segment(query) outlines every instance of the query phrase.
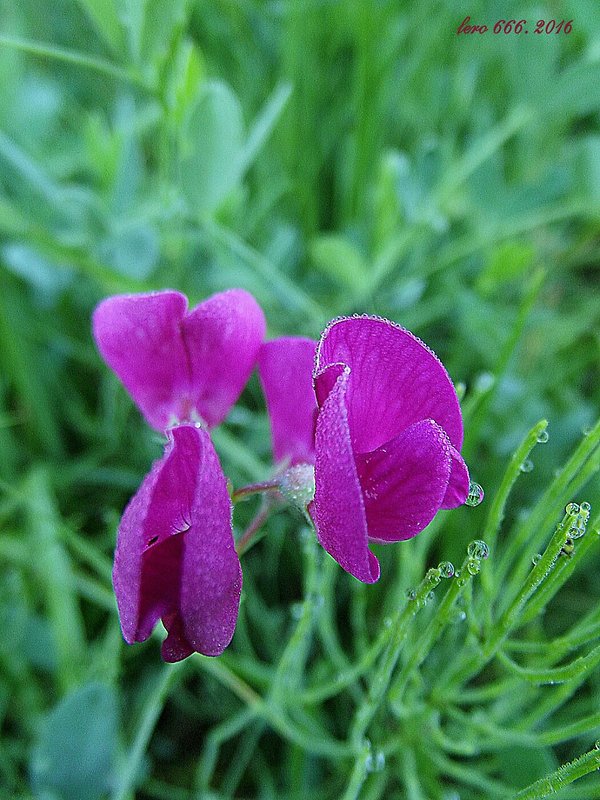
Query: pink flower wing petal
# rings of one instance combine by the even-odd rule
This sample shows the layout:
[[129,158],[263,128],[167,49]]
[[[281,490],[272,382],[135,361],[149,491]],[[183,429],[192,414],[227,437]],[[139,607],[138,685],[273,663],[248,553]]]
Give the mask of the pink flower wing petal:
[[451,471],[447,489],[440,508],[447,509],[455,508],[465,503],[469,492],[470,477],[467,466],[459,452],[453,447],[450,448],[451,460]]
[[274,340],[263,344],[259,352],[258,365],[259,374],[266,400],[271,426],[274,458],[277,463],[286,460],[291,464],[302,463],[315,463],[314,440],[315,416],[317,408],[312,382],[316,342],[312,340],[298,337],[288,337]]
[[187,307],[187,301],[184,295],[171,290],[149,294],[119,295],[107,298],[98,305],[93,314],[93,332],[99,350],[105,361],[117,375],[152,427],[162,431],[168,426],[177,407],[179,398],[187,392],[188,384],[187,359],[179,328]]
[[[242,582],[242,573],[232,534],[232,506],[223,472],[208,433],[189,426],[182,426],[173,432],[180,440],[184,435],[190,440],[190,431],[199,434],[197,438],[200,452],[200,461],[195,489],[190,508],[192,525],[186,536],[182,572],[180,606],[187,639],[195,650],[209,656],[220,655],[231,641],[237,620]],[[193,441],[188,444],[197,447]]]
[[387,320],[365,316],[339,319],[331,323],[321,337],[316,356],[316,374],[332,363],[347,364],[351,370],[347,401],[354,452],[370,452],[396,436],[415,422],[429,418],[435,420],[446,432],[454,447],[460,449],[463,436],[461,411],[453,385],[444,367],[432,351],[410,332]]
[[252,295],[241,289],[233,289],[215,295],[202,302],[185,317],[182,324],[183,337],[189,360],[192,405],[211,428],[222,421],[241,393],[255,365],[259,349],[264,337],[266,325],[263,312]]
[[440,426],[431,420],[423,420],[412,425],[396,437],[370,453],[357,455],[356,460],[362,491],[370,540],[386,543],[404,540],[413,537],[427,526],[440,508],[449,481],[451,456],[448,438]]
[[315,496],[309,510],[315,522],[319,541],[324,548],[345,570],[363,582],[372,583],[379,579],[379,563],[368,547],[367,522],[362,495],[351,444],[345,399],[349,373],[343,372],[337,379],[330,393],[323,403],[317,420],[316,433]]
[[157,461],[125,511],[119,529],[113,574],[113,580],[124,638],[130,643],[147,639],[158,619],[162,617],[169,633],[163,647],[164,660],[178,660],[194,650],[209,655],[219,655],[232,639],[237,616],[241,586],[241,571],[233,540],[230,501],[224,476],[207,432],[190,425],[180,425],[169,432],[170,439],[164,457]]

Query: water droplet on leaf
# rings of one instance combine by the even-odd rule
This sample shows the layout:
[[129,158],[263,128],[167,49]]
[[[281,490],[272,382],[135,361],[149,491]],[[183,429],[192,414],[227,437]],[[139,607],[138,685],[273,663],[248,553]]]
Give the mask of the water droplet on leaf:
[[487,559],[489,555],[489,547],[484,541],[480,540],[475,540],[468,544],[467,553],[470,558],[477,559]]
[[548,442],[549,438],[549,436],[548,431],[544,429],[544,430],[540,431],[537,436],[537,442],[540,443],[544,443]]
[[569,538],[573,539],[577,539],[582,537],[585,535],[586,529],[585,523],[581,525],[574,525],[569,528],[568,534]]
[[589,512],[591,511],[591,507],[590,503],[586,502],[582,502],[580,506],[580,511],[585,513],[586,512],[590,513]]
[[451,578],[455,575],[455,570],[454,566],[451,562],[447,561],[439,562],[438,568],[442,577],[445,578]]
[[416,591],[414,588],[410,588],[406,590],[406,597],[407,597],[409,601],[414,601],[416,598]]
[[465,504],[471,507],[475,507],[479,505],[483,500],[484,496],[484,492],[482,487],[478,483],[471,481],[469,485],[469,491],[466,499]]
[[475,576],[480,572],[480,564],[479,560],[475,559],[469,559],[467,563],[467,569],[470,575]]
[[533,470],[534,466],[533,462],[529,459],[525,459],[521,464],[520,467],[520,471],[523,473],[529,473]]
[[532,564],[535,566],[539,563],[542,557],[542,555],[538,553],[532,557]]
[[385,765],[385,754],[381,751],[379,751],[375,754],[369,754],[366,759],[365,763],[365,767],[367,772],[380,772],[384,769]]
[[567,504],[565,508],[565,513],[569,515],[574,515],[578,513],[579,513],[580,509],[579,505],[576,503],[572,502]]

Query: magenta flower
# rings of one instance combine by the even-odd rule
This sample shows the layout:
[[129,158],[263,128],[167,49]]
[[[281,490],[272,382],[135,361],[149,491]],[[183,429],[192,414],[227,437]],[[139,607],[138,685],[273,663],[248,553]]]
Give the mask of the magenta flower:
[[263,312],[250,294],[239,288],[211,296],[188,313],[186,296],[170,290],[147,294],[112,296],[100,303],[93,315],[93,331],[100,352],[107,363],[116,373],[151,426],[160,431],[180,421],[202,421],[211,427],[221,422],[242,391],[255,364],[259,348],[264,336],[265,322]]
[[[440,508],[452,508],[465,502],[469,489],[469,473],[459,452],[463,436],[462,418],[455,390],[442,363],[417,337],[390,321],[368,317],[337,319],[326,328],[318,345],[314,367],[314,391],[308,377],[314,344],[306,340],[280,339],[263,345],[259,358],[259,370],[271,419],[275,460],[287,459],[294,463],[314,463],[315,495],[309,507],[321,545],[349,572],[364,582],[375,582],[379,576],[379,563],[369,549],[369,541],[387,543],[411,538],[426,527]],[[317,410],[316,430],[313,419],[315,406]]]
[[437,356],[411,333],[389,321],[367,316],[334,320],[323,333],[317,349],[314,382],[319,410],[316,428],[315,498],[309,509],[316,525],[319,541],[341,566],[364,583],[377,581],[380,564],[368,548],[369,541],[384,543],[410,539],[426,527],[440,508],[453,508],[465,502],[469,489],[469,472],[459,452],[464,435],[460,408],[452,382]]
[[251,294],[236,288],[213,296],[188,313],[186,296],[174,291],[108,297],[94,311],[93,328],[98,348],[110,367],[114,370],[152,427],[167,432],[168,441],[163,458],[156,462],[125,511],[120,524],[114,562],[113,581],[124,639],[130,643],[147,639],[159,618],[169,632],[161,650],[165,661],[178,661],[197,651],[207,655],[219,655],[232,639],[237,617],[241,586],[241,570],[233,539],[231,503],[222,469],[206,428],[220,423],[240,394],[254,366],[265,329],[264,315]]
[[162,659],[171,662],[181,660],[195,651],[212,656],[220,655],[232,639],[237,617],[242,580],[241,570],[232,535],[232,507],[223,473],[207,431],[193,425],[183,424],[168,431],[169,440],[163,457],[156,462],[125,510],[119,526],[113,573],[113,580],[124,638],[129,644],[146,640],[160,618],[169,633],[162,646]]

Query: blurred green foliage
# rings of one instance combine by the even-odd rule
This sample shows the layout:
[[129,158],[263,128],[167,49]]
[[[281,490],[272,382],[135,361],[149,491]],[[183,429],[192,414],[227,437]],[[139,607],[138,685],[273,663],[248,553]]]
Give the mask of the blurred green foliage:
[[[95,303],[108,294],[171,287],[186,292],[193,304],[212,292],[238,285],[254,293],[267,314],[269,333],[317,336],[327,320],[342,313],[367,312],[390,317],[419,334],[441,357],[455,381],[465,383],[466,455],[491,504],[513,452],[535,421],[547,417],[551,440],[533,453],[534,471],[518,478],[497,547],[506,546],[540,496],[550,498],[535,534],[536,549],[549,539],[566,492],[542,495],[596,417],[599,404],[600,104],[600,8],[594,0],[546,0],[540,3],[369,0],[22,0],[0,5],[0,540],[0,788],[1,798],[270,798],[341,798],[356,773],[359,796],[436,800],[505,797],[588,747],[600,728],[596,702],[600,672],[591,671],[574,696],[536,716],[555,687],[523,687],[510,671],[505,693],[487,698],[484,683],[502,689],[502,667],[495,662],[456,700],[434,693],[436,673],[482,633],[469,599],[446,641],[412,678],[412,701],[383,716],[374,732],[383,741],[400,740],[384,764],[369,752],[371,776],[352,772],[356,754],[338,750],[369,682],[364,673],[324,701],[305,703],[300,695],[367,658],[385,619],[406,603],[405,595],[441,557],[460,562],[468,541],[481,535],[486,506],[447,513],[417,539],[379,551],[384,575],[377,586],[364,587],[312,552],[292,512],[272,517],[266,538],[244,558],[245,591],[238,629],[230,650],[217,662],[195,657],[181,667],[161,666],[156,640],[130,649],[122,644],[110,582],[111,558],[119,515],[161,447],[95,351],[88,322]],[[538,649],[586,617],[591,635],[566,639],[566,653],[598,637],[599,556],[592,549],[543,617],[532,619],[522,635],[526,663],[537,666]],[[214,438],[226,472],[235,485],[269,476],[271,447],[263,401],[255,378]],[[455,35],[467,12],[475,24],[526,18],[529,35]],[[573,20],[571,34],[533,34],[537,19]],[[587,717],[575,745],[551,733]],[[534,552],[525,539],[513,565],[521,580]],[[600,797],[596,784],[582,784],[559,797]],[[503,581],[490,577],[487,598],[502,607]],[[236,509],[236,525],[242,530],[255,509],[251,502]],[[493,552],[484,570],[500,576],[500,558]],[[584,499],[600,501],[597,485],[589,484]],[[408,644],[399,656],[410,664]]]

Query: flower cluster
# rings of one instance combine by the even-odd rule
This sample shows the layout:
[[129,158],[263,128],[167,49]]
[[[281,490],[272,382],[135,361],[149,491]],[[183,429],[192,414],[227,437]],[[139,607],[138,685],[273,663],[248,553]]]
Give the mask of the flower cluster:
[[459,402],[450,378],[436,355],[411,333],[386,319],[363,316],[333,320],[317,341],[291,336],[264,343],[265,317],[253,297],[243,290],[235,289],[212,296],[189,312],[186,297],[175,291],[110,297],[96,308],[92,324],[99,351],[122,382],[150,425],[168,436],[164,456],[156,462],[124,512],[118,531],[113,577],[123,635],[127,642],[145,641],[160,618],[168,633],[161,650],[165,661],[179,661],[194,652],[218,656],[233,638],[243,577],[233,535],[232,504],[221,466],[210,437],[210,429],[221,422],[237,399],[257,364],[271,422],[275,477],[268,483],[309,511],[320,544],[348,572],[367,584],[379,579],[379,564],[368,542],[388,543],[411,538],[425,528],[441,508],[453,508],[465,502],[469,492],[469,473],[460,453],[463,431]]

